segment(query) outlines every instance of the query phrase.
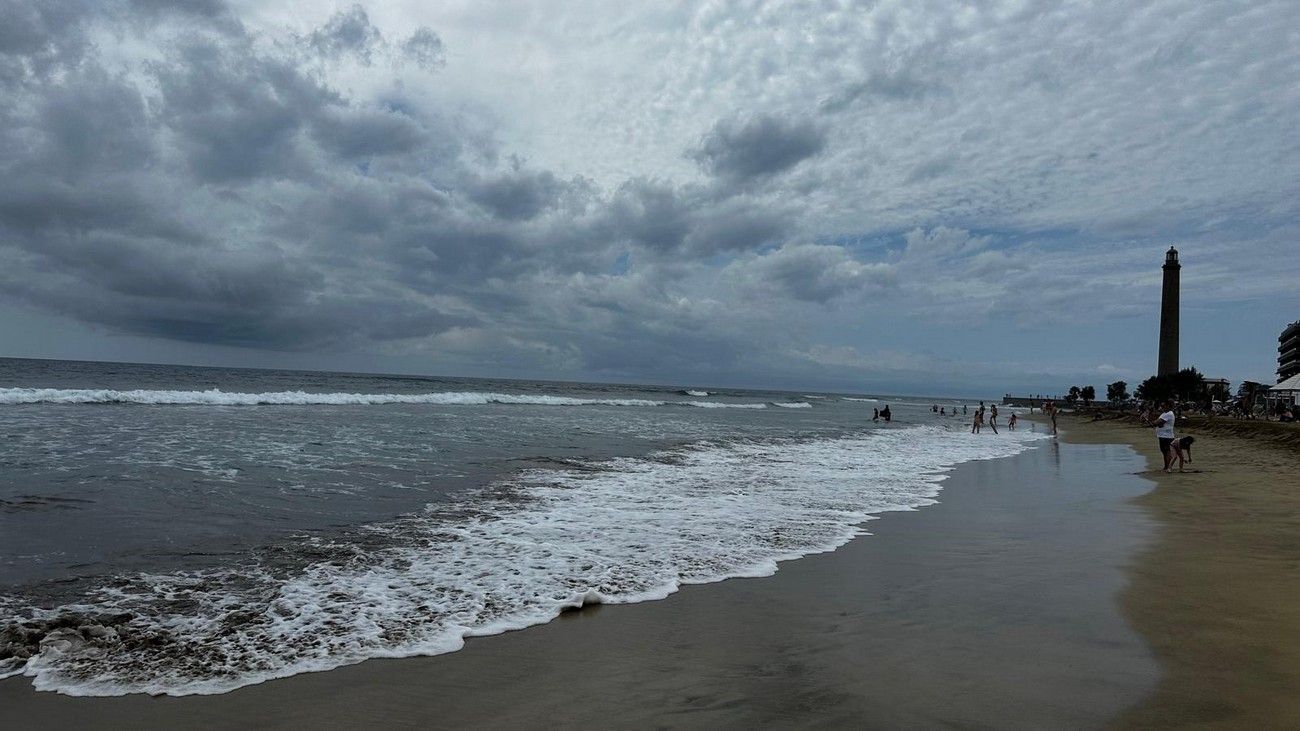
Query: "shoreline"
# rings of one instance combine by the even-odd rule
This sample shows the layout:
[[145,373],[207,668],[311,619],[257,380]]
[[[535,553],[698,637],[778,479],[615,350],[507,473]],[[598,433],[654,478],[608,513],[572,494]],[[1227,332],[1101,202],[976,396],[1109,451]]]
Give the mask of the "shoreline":
[[460,652],[431,657],[371,661],[326,672],[300,675],[215,696],[78,698],[35,692],[25,677],[0,682],[0,702],[20,729],[94,724],[104,728],[176,727],[204,728],[390,725],[396,726],[523,727],[611,723],[626,727],[862,726],[994,725],[999,727],[1098,726],[1112,720],[1155,688],[1158,670],[1144,643],[1120,615],[1118,601],[1131,555],[1150,541],[1151,523],[1128,502],[1150,484],[1129,474],[1139,462],[1127,447],[1045,443],[1015,457],[965,463],[949,474],[938,504],[869,521],[864,534],[835,551],[786,562],[774,576],[687,587],[662,601],[584,609],[528,630],[470,640]]
[[1117,443],[1129,445],[1147,461],[1143,476],[1156,483],[1154,489],[1134,501],[1160,525],[1159,539],[1137,557],[1122,601],[1126,615],[1151,646],[1166,675],[1153,695],[1116,721],[1119,728],[1186,726],[1253,729],[1291,727],[1300,716],[1300,488],[1294,459],[1300,456],[1300,430],[1278,424],[1201,419],[1180,420],[1178,434],[1197,436],[1190,472],[1164,474],[1152,430],[1127,420],[1091,421],[1068,415],[1061,421],[1062,439],[1070,443]]

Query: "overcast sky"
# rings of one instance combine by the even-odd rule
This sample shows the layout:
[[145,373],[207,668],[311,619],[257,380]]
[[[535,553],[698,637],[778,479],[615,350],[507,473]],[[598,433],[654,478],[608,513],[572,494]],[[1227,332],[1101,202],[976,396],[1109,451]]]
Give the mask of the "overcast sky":
[[1154,2],[749,2],[416,0],[360,3],[263,0],[0,0],[0,355],[966,395],[1055,390],[1146,377],[1155,369],[1161,261],[1172,244],[1183,258],[1183,361],[1216,376],[1272,382],[1277,334],[1300,310],[1300,2]]

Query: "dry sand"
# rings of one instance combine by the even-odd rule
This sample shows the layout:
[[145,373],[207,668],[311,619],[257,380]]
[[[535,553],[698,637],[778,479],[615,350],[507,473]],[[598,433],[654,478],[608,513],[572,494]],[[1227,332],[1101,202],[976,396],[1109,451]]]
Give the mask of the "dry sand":
[[[529,630],[471,641],[463,651],[439,657],[373,661],[325,673],[303,675],[211,697],[89,699],[34,692],[25,678],[0,682],[0,708],[5,728],[574,728],[1098,728],[1114,720],[1155,690],[1160,672],[1145,642],[1124,619],[1119,603],[1131,560],[1154,539],[1154,524],[1132,500],[1152,485],[1134,474],[1143,462],[1126,446],[1047,443],[1018,457],[961,465],[936,504],[914,512],[888,514],[866,526],[872,533],[833,552],[786,563],[774,577],[691,587],[661,602],[590,609]],[[1137,576],[1146,583],[1159,561],[1155,551]],[[1129,600],[1139,618],[1145,605],[1134,592]]]
[[1149,460],[1145,476],[1157,482],[1156,489],[1136,500],[1161,526],[1159,539],[1142,553],[1132,569],[1132,583],[1124,595],[1125,613],[1150,644],[1166,673],[1155,694],[1118,720],[1121,727],[1238,728],[1245,729],[1300,728],[1300,469],[1300,428],[1296,425],[1197,419],[1180,422],[1178,434],[1197,436],[1190,473],[1162,474],[1154,431],[1130,421],[1089,422],[1078,417],[1060,422],[1066,441],[1129,444]]

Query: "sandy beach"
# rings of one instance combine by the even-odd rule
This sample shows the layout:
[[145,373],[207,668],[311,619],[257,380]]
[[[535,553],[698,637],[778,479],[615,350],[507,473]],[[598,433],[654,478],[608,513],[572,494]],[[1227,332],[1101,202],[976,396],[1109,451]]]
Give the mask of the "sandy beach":
[[1141,460],[1125,445],[1048,443],[1014,458],[964,464],[953,473],[938,504],[869,522],[867,535],[834,552],[785,563],[774,577],[689,587],[664,601],[583,610],[541,627],[471,641],[463,651],[438,657],[372,661],[330,672],[297,676],[217,696],[174,698],[74,698],[35,692],[24,678],[0,682],[7,727],[198,728],[498,727],[553,728],[596,724],[629,728],[898,727],[1096,728],[1118,719],[1155,690],[1161,673],[1146,644],[1121,613],[1121,595],[1137,608],[1127,577],[1135,555],[1151,555],[1158,527],[1132,499],[1150,489]]
[[1157,485],[1136,502],[1159,526],[1158,539],[1140,553],[1132,568],[1132,583],[1124,593],[1124,611],[1155,652],[1165,674],[1155,694],[1120,718],[1120,726],[1134,728],[1289,728],[1300,718],[1300,484],[1295,461],[1300,454],[1300,427],[1278,423],[1191,419],[1180,422],[1179,434],[1197,436],[1188,473],[1162,474],[1153,430],[1128,421],[1093,422],[1068,417],[1060,423],[1068,442],[1129,444],[1148,461],[1143,476]]

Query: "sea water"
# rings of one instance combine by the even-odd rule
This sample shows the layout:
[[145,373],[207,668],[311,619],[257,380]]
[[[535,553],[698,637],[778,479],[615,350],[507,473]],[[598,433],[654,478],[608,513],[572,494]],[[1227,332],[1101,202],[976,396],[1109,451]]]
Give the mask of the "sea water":
[[[833,549],[863,532],[863,523],[884,512],[916,509],[936,501],[945,472],[961,462],[1010,456],[1033,446],[1036,433],[969,434],[964,420],[931,414],[928,400],[823,393],[747,391],[686,384],[664,387],[249,370],[0,359],[0,676],[26,675],[37,688],[77,695],[220,693],[265,680],[383,657],[439,654],[459,649],[467,637],[528,627],[589,603],[629,603],[663,598],[683,585],[773,573],[778,562]],[[889,424],[871,422],[871,410],[889,404],[896,420]]]

